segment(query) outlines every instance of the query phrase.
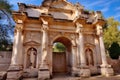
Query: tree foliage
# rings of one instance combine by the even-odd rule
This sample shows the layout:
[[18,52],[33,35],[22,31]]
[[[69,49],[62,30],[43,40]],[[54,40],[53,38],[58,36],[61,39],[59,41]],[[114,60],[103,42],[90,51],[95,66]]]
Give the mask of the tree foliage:
[[109,53],[111,57],[111,58],[116,59],[118,59],[120,55],[120,45],[117,43],[113,43],[109,49]]
[[0,0],[0,51],[2,51],[11,50],[11,46],[12,42],[10,37],[13,35],[13,29],[14,25],[10,14],[11,14],[12,8],[12,4],[11,6],[7,0]]
[[62,43],[58,42],[56,43],[54,43],[53,50],[53,52],[65,52],[66,48],[65,47]]
[[[116,50],[116,46],[118,50],[120,46],[118,46],[120,42],[120,32],[118,28],[119,25],[120,27],[120,22],[119,22],[113,19],[115,18],[112,17],[107,19],[107,24],[105,28],[104,29],[104,40],[106,51],[107,49],[109,53],[112,58],[118,58],[118,57],[120,54],[119,50],[117,53]],[[117,44],[118,44],[118,45],[117,46]]]
[[11,6],[7,0],[0,0],[0,10],[5,10],[7,12],[11,13],[12,8],[12,4]]

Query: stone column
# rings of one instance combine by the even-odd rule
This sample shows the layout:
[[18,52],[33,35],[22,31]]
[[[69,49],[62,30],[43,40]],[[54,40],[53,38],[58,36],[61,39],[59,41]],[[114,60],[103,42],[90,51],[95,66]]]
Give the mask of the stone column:
[[17,79],[21,76],[22,76],[21,73],[21,71],[23,67],[23,58],[22,60],[23,56],[22,49],[23,48],[22,37],[22,31],[23,25],[21,24],[17,24],[15,29],[16,33],[16,36],[14,40],[15,40],[14,43],[12,57],[10,66],[8,70],[7,78],[10,79],[10,78]]
[[102,63],[101,68],[101,74],[107,76],[113,75],[113,72],[114,74],[112,67],[111,69],[111,65],[108,65],[106,57],[105,49],[103,39],[103,33],[102,26],[98,25],[97,26],[97,34],[99,37],[100,48],[101,54]]
[[43,32],[42,45],[42,58],[40,68],[44,68],[47,67],[46,63],[46,59],[48,51],[48,36],[47,32],[48,28],[48,25],[43,24],[42,32]]
[[38,73],[38,80],[40,80],[49,79],[50,77],[50,72],[47,64],[46,61],[48,50],[48,22],[47,22],[43,19],[41,20],[43,21],[42,28],[43,35],[42,42],[42,55],[41,59],[42,57],[41,62],[39,69],[40,71]]
[[101,63],[101,59],[100,48],[99,42],[99,38],[95,36],[95,40],[96,52],[96,57],[97,55],[96,60],[98,68]]
[[77,63],[76,57],[77,55],[77,47],[76,46],[72,46],[72,72],[71,70],[72,76],[76,76],[74,75],[78,73],[76,62]]
[[80,66],[86,66],[86,63],[84,50],[84,46],[83,33],[82,34],[83,27],[81,27],[81,31],[79,33],[79,42],[80,54],[80,64],[81,62]]
[[76,46],[72,46],[72,67],[76,67]]
[[83,77],[89,77],[90,75],[90,71],[86,65],[86,60],[84,50],[84,44],[83,31],[83,26],[81,24],[77,23],[76,26],[77,24],[77,32],[79,35],[79,43],[80,53],[79,51],[80,57],[80,76]]
[[52,75],[53,69],[53,65],[52,67],[53,63],[53,50],[52,52],[53,48],[53,45],[49,45],[49,54],[48,52],[49,56],[49,65],[50,69],[49,67],[50,71],[50,75],[52,78],[53,73]]

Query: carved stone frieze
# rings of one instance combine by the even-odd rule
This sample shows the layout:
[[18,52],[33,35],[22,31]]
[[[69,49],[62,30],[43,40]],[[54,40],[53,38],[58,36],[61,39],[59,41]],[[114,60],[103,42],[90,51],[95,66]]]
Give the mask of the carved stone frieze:
[[41,43],[42,33],[40,32],[27,31],[25,33],[24,39],[24,43],[28,42],[33,41],[37,43]]
[[94,44],[94,36],[92,35],[85,35],[84,40],[85,43],[89,43]]

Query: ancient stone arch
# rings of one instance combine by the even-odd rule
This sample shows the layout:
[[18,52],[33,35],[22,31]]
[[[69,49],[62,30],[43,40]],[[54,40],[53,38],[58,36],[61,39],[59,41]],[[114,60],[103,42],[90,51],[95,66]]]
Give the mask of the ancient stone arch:
[[[69,38],[62,36],[60,36],[56,38],[55,39],[53,43],[58,42],[62,43],[62,45],[63,43],[66,48],[66,51],[62,53],[58,52],[60,53],[55,53],[53,52],[52,56],[53,54],[53,59],[52,57],[53,61],[53,72],[57,72],[58,69],[58,72],[66,73],[70,73],[72,71],[70,70],[72,65],[71,58],[72,60],[71,56],[72,52],[71,50],[72,46],[71,40]],[[54,69],[57,68],[57,70]],[[56,65],[57,65],[57,66],[56,67]]]
[[[47,79],[51,77],[49,76],[54,76],[53,73],[53,64],[54,60],[57,61],[57,59],[53,59],[53,53],[52,51],[53,43],[57,41],[62,43],[67,47],[66,54],[66,60],[65,62],[70,66],[66,66],[69,74],[74,75],[72,76],[90,77],[91,74],[96,74],[100,73],[107,76],[109,75],[113,75],[113,70],[109,64],[107,63],[105,51],[103,39],[103,33],[102,28],[105,23],[105,20],[103,19],[100,11],[91,12],[84,10],[84,7],[79,4],[74,4],[70,3],[66,0],[44,0],[41,6],[29,5],[23,4],[25,3],[18,3],[19,9],[19,11],[17,11],[13,12],[13,17],[16,23],[15,32],[15,36],[12,55],[11,64],[8,70],[8,73],[7,78],[11,80],[11,79],[18,80],[18,77],[11,75],[16,75],[20,77],[24,75],[25,74],[21,74],[30,66],[24,66],[27,64],[26,62],[27,57],[25,55],[27,52],[29,57],[30,53],[28,52],[34,51],[33,54],[35,51],[35,55],[32,55],[32,57],[36,56],[37,57],[35,60],[36,62],[34,66],[34,59],[33,62],[33,67],[28,70],[33,71],[34,69],[32,68],[35,68],[37,72],[37,76],[36,77],[40,80]],[[88,62],[86,62],[86,57],[90,54],[91,56],[89,59],[93,56],[94,60],[92,58],[92,60],[89,64],[93,64],[92,68],[88,64]],[[90,53],[88,54],[85,53]]]

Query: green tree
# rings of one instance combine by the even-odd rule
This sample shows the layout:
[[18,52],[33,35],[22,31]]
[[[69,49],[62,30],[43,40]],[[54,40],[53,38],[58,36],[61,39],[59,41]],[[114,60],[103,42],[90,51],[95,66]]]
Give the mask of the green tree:
[[[113,58],[118,58],[118,57],[120,53],[118,52],[116,52],[116,46],[117,46],[117,48],[118,50],[119,46],[118,47],[119,43],[120,43],[120,32],[118,28],[119,25],[120,27],[120,22],[119,22],[113,19],[115,18],[112,17],[107,19],[107,23],[104,29],[104,40],[106,51],[109,52],[110,56]],[[117,44],[118,44],[118,45],[115,45]]]
[[65,47],[62,43],[58,42],[56,43],[54,43],[53,52],[65,52],[66,48]]
[[113,43],[109,49],[109,53],[111,57],[111,58],[116,59],[118,59],[120,55],[120,47],[118,43]]
[[0,0],[0,51],[11,50],[11,46],[12,42],[10,37],[13,35],[13,28],[14,26],[13,21],[10,14],[11,14],[12,8],[12,4],[11,6],[7,0]]
[[116,43],[120,42],[120,31],[118,30],[118,26],[120,26],[120,22],[119,22],[115,20],[113,19],[115,18],[108,18],[107,21],[107,26],[104,30],[104,40],[106,49],[109,49],[114,42]]

